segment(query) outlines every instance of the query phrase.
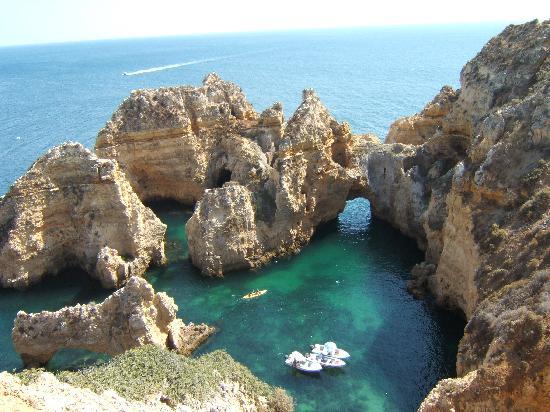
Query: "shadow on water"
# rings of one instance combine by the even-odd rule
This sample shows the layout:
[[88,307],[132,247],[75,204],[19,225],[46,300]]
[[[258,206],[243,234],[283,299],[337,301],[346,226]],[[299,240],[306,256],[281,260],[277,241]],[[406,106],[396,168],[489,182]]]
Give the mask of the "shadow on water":
[[[148,203],[167,226],[167,247],[168,265],[149,269],[147,277],[157,291],[164,291],[174,298],[184,321],[206,322],[218,328],[218,333],[199,349],[197,355],[223,348],[268,383],[286,388],[298,402],[298,411],[325,411],[414,410],[433,385],[441,378],[453,376],[457,345],[465,324],[459,317],[437,308],[431,302],[416,300],[406,292],[406,283],[411,267],[423,258],[413,242],[385,223],[371,217],[369,203],[362,198],[350,201],[338,218],[318,228],[310,244],[299,255],[280,258],[262,269],[227,274],[224,279],[205,278],[189,263],[185,224],[191,215],[190,208],[171,202]],[[9,348],[0,355],[2,369],[20,368],[21,364],[11,345],[10,334],[16,311],[22,309],[28,311],[55,310],[67,305],[103,299],[109,294],[82,271],[71,270],[49,279],[25,292],[0,290],[0,337],[3,347]],[[315,376],[307,376],[284,365],[284,355],[294,350],[306,352],[310,343],[321,343],[334,340],[353,355],[344,370],[326,370]],[[49,364],[49,368],[74,368],[108,358],[84,351],[60,351]],[[243,301],[242,296],[254,289],[267,289],[268,293],[256,299]]]

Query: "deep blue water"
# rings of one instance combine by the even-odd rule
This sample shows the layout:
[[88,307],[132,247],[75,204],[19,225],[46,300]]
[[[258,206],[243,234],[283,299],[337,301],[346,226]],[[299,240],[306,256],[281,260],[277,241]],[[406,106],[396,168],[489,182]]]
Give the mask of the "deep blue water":
[[[300,255],[280,259],[260,270],[230,274],[225,280],[205,279],[189,264],[184,226],[190,212],[173,205],[156,209],[159,215],[168,225],[168,267],[151,269],[147,275],[157,291],[165,291],[176,299],[184,321],[209,322],[220,330],[199,352],[224,348],[266,382],[287,388],[298,402],[298,410],[413,410],[438,379],[454,375],[457,346],[464,324],[458,317],[435,307],[431,302],[414,300],[405,290],[410,268],[423,258],[414,243],[371,216],[368,201],[352,200],[336,221],[322,228]],[[457,87],[460,69],[503,25],[388,28],[168,38],[0,48],[0,193],[4,193],[12,182],[25,171],[40,154],[55,144],[71,139],[92,147],[97,133],[130,89],[198,83],[212,70],[241,85],[258,112],[278,101],[283,102],[287,116],[297,107],[302,89],[313,86],[338,120],[350,122],[354,133],[373,132],[383,138],[393,119],[419,111],[445,83]],[[80,273],[69,270],[62,277],[50,279],[25,292],[0,290],[0,370],[22,366],[11,345],[10,332],[17,310],[54,310],[70,304],[101,300],[109,293]],[[310,342],[334,339],[353,354],[349,367],[313,378],[294,373],[282,364],[282,355],[296,349],[305,351]],[[77,351],[57,354],[49,366],[53,368],[77,367],[98,357]],[[176,68],[123,77],[122,72],[132,72],[187,62],[197,62]],[[239,297],[253,289],[268,289],[269,293],[254,301],[243,301]]]
[[[299,103],[303,88],[314,87],[337,119],[348,121],[356,133],[373,132],[383,138],[391,122],[401,116],[415,113],[446,84],[458,87],[460,68],[476,54],[487,40],[504,28],[503,24],[486,25],[403,27],[255,34],[240,34],[106,41],[0,48],[0,195],[48,148],[67,140],[80,141],[89,147],[93,146],[97,132],[132,89],[184,84],[199,84],[206,74],[213,71],[241,85],[258,112],[277,101],[283,102],[286,114],[290,116]],[[135,76],[123,76],[122,73],[179,63],[216,58],[221,59]]]

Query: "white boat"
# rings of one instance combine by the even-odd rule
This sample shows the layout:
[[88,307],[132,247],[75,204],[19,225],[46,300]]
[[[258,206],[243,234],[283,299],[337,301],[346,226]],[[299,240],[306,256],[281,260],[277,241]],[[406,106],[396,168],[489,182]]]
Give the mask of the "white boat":
[[350,357],[350,354],[346,351],[342,349],[338,348],[334,342],[327,342],[323,345],[317,344],[311,346],[311,352],[315,354],[325,355],[323,356],[330,357],[340,359],[346,359]]
[[287,365],[292,367],[303,372],[310,373],[317,373],[321,371],[322,367],[320,363],[316,361],[307,359],[299,352],[295,351],[288,355],[287,356],[285,362]]
[[314,361],[320,363],[323,368],[339,368],[345,366],[346,362],[340,359],[333,357],[325,356],[318,354],[311,353],[305,355],[306,359]]

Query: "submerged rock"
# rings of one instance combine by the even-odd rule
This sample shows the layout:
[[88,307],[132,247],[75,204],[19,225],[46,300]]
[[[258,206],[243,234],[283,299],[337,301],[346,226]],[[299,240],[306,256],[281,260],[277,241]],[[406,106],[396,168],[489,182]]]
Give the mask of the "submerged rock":
[[548,283],[550,272],[550,108],[549,104],[550,72],[549,54],[550,22],[533,22],[509,27],[493,39],[461,71],[461,90],[455,91],[447,87],[419,114],[398,121],[393,124],[386,141],[391,144],[371,144],[364,152],[360,162],[365,179],[365,190],[375,213],[417,240],[420,247],[426,250],[425,261],[414,269],[410,289],[417,294],[423,289],[431,292],[441,304],[461,310],[469,321],[459,347],[457,371],[460,378],[442,381],[422,404],[420,410],[537,410],[550,403],[550,344]]
[[186,325],[176,317],[178,308],[174,301],[164,293],[155,293],[151,285],[142,278],[132,277],[124,287],[115,292],[100,304],[93,303],[64,308],[55,312],[44,311],[36,314],[28,314],[20,310],[15,320],[12,335],[13,344],[26,366],[41,366],[46,364],[58,350],[65,348],[77,348],[114,355],[122,353],[128,349],[150,344],[175,350],[188,355],[215,331],[205,324],[197,325],[192,324]]
[[149,208],[145,207],[135,194],[115,161],[99,158],[78,143],[67,143],[52,149],[36,161],[23,177],[17,180],[6,195],[0,198],[0,284],[5,287],[23,288],[37,282],[45,275],[72,266],[80,266],[99,279],[103,286],[109,288],[119,287],[132,275],[142,275],[151,263],[160,264],[164,262],[164,235],[166,227]]

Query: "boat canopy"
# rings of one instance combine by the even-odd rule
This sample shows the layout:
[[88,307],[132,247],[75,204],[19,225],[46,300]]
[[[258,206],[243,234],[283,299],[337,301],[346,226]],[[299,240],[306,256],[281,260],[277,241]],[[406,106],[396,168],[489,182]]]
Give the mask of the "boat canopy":
[[325,351],[330,354],[332,354],[336,352],[337,348],[336,344],[333,342],[326,342],[324,346]]
[[290,359],[295,360],[298,362],[302,362],[306,361],[306,359],[300,352],[294,351],[293,351],[289,356]]

